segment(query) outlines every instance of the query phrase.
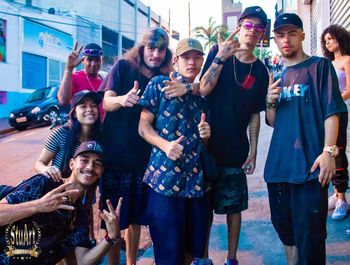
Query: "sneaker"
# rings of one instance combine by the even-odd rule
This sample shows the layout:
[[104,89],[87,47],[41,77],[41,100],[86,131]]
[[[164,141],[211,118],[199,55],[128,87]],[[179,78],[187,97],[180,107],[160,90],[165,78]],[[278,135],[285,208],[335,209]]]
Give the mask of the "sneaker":
[[328,210],[330,210],[335,209],[338,198],[337,197],[335,192],[333,195],[328,198]]
[[346,217],[348,208],[348,204],[344,200],[338,199],[336,205],[335,209],[332,215],[332,219],[335,220],[340,220]]
[[192,265],[213,265],[212,260],[208,258],[204,259],[194,258],[194,259],[191,264]]
[[238,260],[232,259],[228,259],[227,257],[225,264],[223,265],[239,265],[239,264]]

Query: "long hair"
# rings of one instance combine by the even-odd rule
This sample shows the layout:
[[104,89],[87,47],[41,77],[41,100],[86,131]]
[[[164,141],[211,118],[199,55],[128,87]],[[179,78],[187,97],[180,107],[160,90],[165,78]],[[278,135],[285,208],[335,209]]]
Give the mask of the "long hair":
[[330,26],[324,30],[321,36],[321,48],[322,46],[323,55],[331,60],[334,60],[334,53],[329,51],[326,47],[325,35],[328,33],[334,38],[337,40],[339,49],[342,56],[343,55],[350,55],[350,33],[343,27],[339,25],[332,25]]
[[[131,63],[131,64],[135,69],[139,69],[140,70],[142,65],[146,63],[144,62],[143,58],[144,50],[145,46],[142,44],[138,44],[124,54],[123,58]],[[159,74],[165,75],[169,75],[173,68],[172,65],[172,53],[169,48],[166,48],[166,55],[163,62],[160,67],[159,70]]]
[[[62,173],[62,177],[66,178],[70,176],[71,172],[69,164],[70,160],[74,154],[74,149],[79,143],[79,139],[81,135],[81,125],[75,116],[74,118],[75,109],[70,115],[68,126],[65,127],[68,131],[68,134],[64,149],[63,161],[61,165]],[[88,135],[89,140],[94,140],[100,142],[102,138],[101,134],[102,130],[99,109],[98,114],[99,118],[94,124],[89,136]]]

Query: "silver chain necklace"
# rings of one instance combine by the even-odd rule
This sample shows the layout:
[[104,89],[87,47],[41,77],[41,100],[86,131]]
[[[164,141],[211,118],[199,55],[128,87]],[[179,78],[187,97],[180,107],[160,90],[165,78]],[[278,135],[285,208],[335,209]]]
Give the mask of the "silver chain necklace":
[[243,83],[240,83],[237,78],[236,71],[236,60],[234,55],[233,58],[233,67],[235,80],[237,84],[243,87],[244,87],[244,86],[249,80],[251,75],[252,67],[253,63],[250,63],[250,68],[249,73],[247,77]]
[[93,91],[95,91],[95,89],[89,79],[88,76],[85,71],[84,71],[87,81],[88,79],[88,83],[89,83],[92,90]]

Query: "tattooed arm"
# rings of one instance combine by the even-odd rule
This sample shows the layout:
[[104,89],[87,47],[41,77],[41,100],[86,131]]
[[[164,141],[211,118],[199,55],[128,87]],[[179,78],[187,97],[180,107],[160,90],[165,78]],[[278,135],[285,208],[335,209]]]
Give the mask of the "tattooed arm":
[[206,96],[210,94],[214,87],[216,86],[218,79],[219,76],[223,67],[223,65],[219,65],[213,62],[209,68],[205,73],[202,78],[200,82],[200,86],[199,91],[202,96]]
[[245,172],[247,174],[251,174],[254,172],[256,165],[256,161],[257,149],[258,139],[260,128],[260,114],[258,113],[253,113],[251,116],[248,128],[249,128],[249,133],[250,151],[246,161],[242,166],[242,168]]

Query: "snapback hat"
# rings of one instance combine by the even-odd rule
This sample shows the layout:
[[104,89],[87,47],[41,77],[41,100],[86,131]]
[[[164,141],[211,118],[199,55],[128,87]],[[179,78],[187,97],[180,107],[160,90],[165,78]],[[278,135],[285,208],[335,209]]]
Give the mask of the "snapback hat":
[[302,29],[303,31],[303,23],[301,19],[297,14],[293,13],[283,13],[277,17],[274,23],[274,26],[273,31],[274,31],[279,28],[284,26],[288,26]]
[[86,45],[85,46],[83,50],[83,56],[90,57],[99,57],[103,55],[102,49],[98,44],[94,43],[90,43]]
[[148,46],[154,48],[168,48],[169,42],[169,38],[167,32],[162,28],[157,26],[157,27],[150,28],[143,36],[141,43],[144,46]]
[[103,154],[102,147],[95,141],[85,141],[87,142],[82,142],[74,154],[74,157],[72,158],[75,158],[83,153],[88,153],[86,152],[93,153],[94,153],[102,156]]
[[70,104],[71,106],[71,110],[70,108],[69,115],[70,119],[72,119],[73,113],[76,107],[76,106],[80,104],[84,98],[88,97],[91,98],[98,106],[102,101],[104,93],[101,91],[97,92],[93,92],[88,90],[83,90],[78,92],[73,96],[73,97]]
[[255,17],[260,19],[263,25],[266,27],[267,23],[267,16],[263,9],[259,6],[250,6],[252,7],[248,7],[244,10],[239,19],[239,22],[245,18],[251,17]]
[[178,44],[175,52],[176,56],[179,56],[183,54],[188,51],[197,51],[204,55],[203,47],[199,41],[193,38],[184,38],[186,39],[182,39]]

